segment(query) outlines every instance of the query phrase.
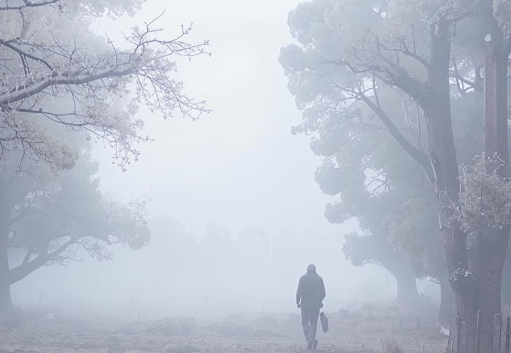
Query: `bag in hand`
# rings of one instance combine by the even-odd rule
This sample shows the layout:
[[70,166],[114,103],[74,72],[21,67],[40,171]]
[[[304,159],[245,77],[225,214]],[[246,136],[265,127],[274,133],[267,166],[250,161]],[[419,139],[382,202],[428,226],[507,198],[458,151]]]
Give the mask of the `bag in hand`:
[[329,324],[328,319],[324,313],[325,312],[321,312],[320,315],[320,320],[322,328],[325,333],[327,333],[329,329]]

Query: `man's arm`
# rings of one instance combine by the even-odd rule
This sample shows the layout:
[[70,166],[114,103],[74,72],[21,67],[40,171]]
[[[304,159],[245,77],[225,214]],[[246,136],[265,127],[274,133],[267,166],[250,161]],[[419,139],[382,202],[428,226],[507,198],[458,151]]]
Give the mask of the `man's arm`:
[[300,304],[301,299],[303,290],[303,277],[301,277],[299,281],[299,283],[296,295],[296,303],[298,307]]
[[324,282],[322,278],[321,277],[320,286],[320,294],[321,302],[325,299],[326,295],[326,292]]

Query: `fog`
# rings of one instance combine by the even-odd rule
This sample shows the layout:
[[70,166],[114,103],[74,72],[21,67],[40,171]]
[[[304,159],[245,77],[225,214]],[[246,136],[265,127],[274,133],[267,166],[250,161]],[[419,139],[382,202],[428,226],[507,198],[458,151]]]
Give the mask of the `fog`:
[[328,352],[438,352],[443,350],[472,353],[501,350],[503,322],[511,333],[511,259],[508,246],[511,227],[511,183],[509,122],[511,34],[511,1],[249,0],[0,0],[0,346],[12,351],[139,351],[171,353],[214,352],[287,352],[328,348]]
[[[100,162],[101,189],[124,200],[149,193],[148,210],[152,235],[151,243],[137,252],[116,245],[112,261],[98,262],[88,259],[61,267],[55,266],[45,267],[12,287],[16,306],[45,308],[54,310],[150,317],[176,315],[221,315],[240,311],[259,312],[291,312],[296,310],[294,296],[299,279],[309,263],[315,263],[327,286],[326,308],[337,310],[349,301],[390,300],[395,296],[395,283],[385,270],[377,266],[354,267],[342,254],[343,235],[356,228],[355,220],[338,227],[328,223],[323,214],[325,204],[333,200],[321,192],[313,178],[320,161],[310,150],[308,137],[291,135],[291,126],[300,123],[300,113],[286,87],[287,81],[277,60],[280,48],[292,41],[286,22],[289,11],[297,6],[298,1],[179,0],[170,2],[152,0],[133,18],[125,16],[115,21],[107,19],[95,22],[96,33],[106,32],[112,38],[122,38],[120,33],[158,16],[163,10],[165,33],[176,33],[182,24],[194,23],[193,40],[211,40],[212,56],[180,61],[178,78],[184,81],[186,94],[205,100],[212,112],[195,121],[178,117],[164,121],[159,113],[143,109],[140,113],[146,122],[145,131],[155,142],[142,145],[140,161],[123,172],[111,162],[111,152],[99,143],[94,150],[94,158]],[[167,222],[158,228],[158,221],[179,222],[196,247],[205,239],[213,224],[222,229],[235,246],[227,250],[235,253],[257,251],[253,245],[240,243],[240,233],[255,228],[255,243],[260,247],[250,267],[240,258],[224,264],[223,256],[214,246],[201,250],[199,258],[194,258],[202,272],[191,273],[183,243],[173,238]],[[176,256],[183,262],[176,265]]]

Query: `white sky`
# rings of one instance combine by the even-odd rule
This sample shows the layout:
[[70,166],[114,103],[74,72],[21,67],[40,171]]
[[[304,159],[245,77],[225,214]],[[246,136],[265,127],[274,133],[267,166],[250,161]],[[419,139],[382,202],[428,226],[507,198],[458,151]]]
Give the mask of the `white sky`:
[[[383,270],[375,267],[361,269],[352,267],[342,254],[342,236],[350,229],[329,224],[323,216],[324,206],[332,199],[322,194],[314,179],[314,173],[321,160],[312,154],[307,136],[291,136],[291,126],[300,123],[301,116],[286,88],[287,81],[278,61],[279,49],[292,41],[287,25],[287,14],[298,5],[298,0],[150,0],[135,18],[125,18],[114,21],[102,21],[95,30],[108,33],[114,40],[131,27],[151,20],[166,10],[160,23],[169,37],[179,33],[181,24],[195,23],[192,40],[210,39],[213,56],[181,63],[178,75],[185,83],[186,93],[198,99],[205,99],[213,113],[194,122],[178,117],[164,122],[160,115],[143,111],[147,133],[155,139],[154,143],[142,146],[141,160],[124,173],[110,163],[110,153],[102,148],[96,148],[96,157],[101,163],[102,188],[106,191],[114,191],[123,198],[145,194],[150,188],[152,200],[149,206],[151,215],[163,214],[183,223],[195,236],[200,236],[208,223],[214,222],[228,228],[233,235],[245,228],[255,226],[267,229],[277,237],[281,229],[317,235],[319,244],[311,244],[311,259],[304,259],[304,267],[296,270],[297,281],[309,261],[317,263],[321,273],[326,275],[331,298],[353,295],[342,291],[360,284],[374,282],[375,277],[384,282]],[[134,289],[138,282],[127,266],[137,266],[136,255],[125,254],[108,264],[100,263],[48,269],[16,286],[16,292],[27,296],[26,300],[38,300],[33,296],[41,292],[78,300],[81,296],[92,300],[108,296],[121,300],[119,293],[135,296]],[[292,307],[294,288],[289,288],[289,303]],[[32,285],[34,295],[28,298],[27,287]],[[51,284],[66,282],[65,288]],[[101,288],[100,292],[94,292],[92,288]]]
[[236,232],[249,225],[262,226],[276,231],[282,228],[301,229],[308,228],[317,232],[341,232],[327,223],[323,216],[324,205],[329,200],[319,189],[313,178],[315,168],[321,161],[310,152],[308,137],[290,135],[291,126],[300,122],[300,116],[286,87],[287,81],[278,62],[279,49],[292,41],[287,25],[287,13],[299,3],[295,0],[265,1],[245,0],[191,0],[163,1],[151,0],[136,17],[103,24],[100,28],[110,34],[120,33],[115,27],[126,31],[135,24],[150,20],[166,9],[166,13],[160,22],[169,36],[179,33],[181,24],[195,23],[192,39],[211,41],[212,58],[201,58],[190,63],[181,62],[179,76],[185,83],[186,92],[199,99],[205,99],[213,113],[195,122],[185,120],[179,116],[169,121],[162,121],[160,115],[147,113],[147,131],[157,142],[142,147],[141,161],[123,174],[110,164],[106,152],[100,151],[97,156],[102,161],[103,189],[117,190],[125,196],[141,194],[152,188],[151,214],[164,213],[185,224],[189,229],[198,230],[209,222],[217,222]]

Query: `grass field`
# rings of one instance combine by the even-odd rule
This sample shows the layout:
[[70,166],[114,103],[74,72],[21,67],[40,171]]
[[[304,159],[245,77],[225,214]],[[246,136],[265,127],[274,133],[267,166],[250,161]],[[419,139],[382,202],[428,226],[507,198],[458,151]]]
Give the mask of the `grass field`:
[[[201,321],[190,318],[171,318],[155,321],[144,321],[122,322],[118,320],[94,317],[57,315],[49,318],[47,314],[35,314],[26,312],[0,321],[0,352],[18,353],[53,352],[155,352],[169,353],[276,352],[282,353],[306,351],[300,324],[300,318],[297,314],[263,315],[234,315],[214,320]],[[383,352],[383,343],[391,335],[397,339],[403,352],[445,353],[447,337],[438,333],[434,321],[421,316],[419,329],[417,325],[417,314],[391,306],[387,307],[366,305],[357,310],[327,313],[330,321],[330,331],[326,334],[320,331],[318,352],[347,353]]]

